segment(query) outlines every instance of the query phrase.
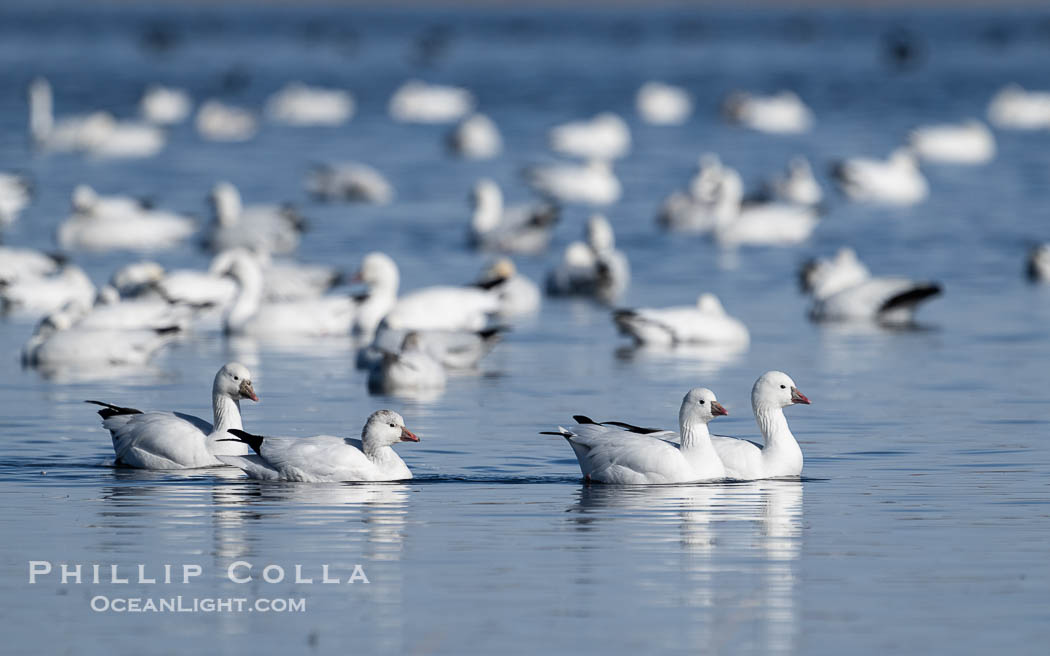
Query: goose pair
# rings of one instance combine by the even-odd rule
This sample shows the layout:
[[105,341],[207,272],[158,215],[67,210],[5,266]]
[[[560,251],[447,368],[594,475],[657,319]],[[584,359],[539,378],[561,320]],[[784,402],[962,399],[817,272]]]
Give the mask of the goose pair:
[[548,203],[529,205],[505,206],[502,191],[496,182],[488,178],[477,181],[471,195],[473,210],[469,235],[471,243],[478,249],[507,253],[537,254],[546,250],[552,237],[552,230],[558,221],[560,213],[558,206]]
[[771,371],[762,375],[753,386],[751,396],[753,411],[764,440],[763,446],[743,439],[710,435],[708,422],[728,413],[708,388],[691,389],[683,399],[679,413],[679,433],[657,429],[642,428],[622,422],[596,422],[582,415],[576,415],[577,425],[571,428],[558,427],[557,431],[546,433],[563,436],[574,450],[585,480],[613,484],[662,484],[689,483],[726,479],[747,480],[799,476],[804,465],[802,452],[788,425],[782,409],[794,404],[810,404],[809,399],[798,390],[791,378],[782,372]]
[[271,205],[243,205],[240,193],[234,185],[228,182],[220,182],[214,186],[209,196],[214,215],[214,222],[205,238],[205,245],[214,252],[235,248],[246,248],[259,252],[285,254],[295,250],[300,243],[300,234],[305,228],[305,222],[292,207]]
[[609,221],[601,215],[594,215],[588,221],[585,233],[585,241],[575,241],[568,245],[559,264],[547,276],[547,292],[553,295],[574,295],[591,296],[603,302],[612,302],[625,292],[630,282],[630,266],[625,254],[615,248],[615,235]]
[[87,402],[102,406],[99,414],[111,435],[118,465],[155,470],[187,469],[228,465],[242,468],[251,478],[312,482],[335,481],[379,481],[409,479],[412,473],[390,446],[402,441],[419,441],[418,437],[407,429],[401,416],[390,410],[378,410],[367,419],[360,440],[327,436],[300,438],[263,437],[243,431],[239,402],[246,399],[257,401],[250,370],[238,363],[227,363],[216,374],[212,388],[213,422],[180,412],[146,412],[97,401]]
[[122,196],[100,196],[88,185],[78,185],[74,190],[72,200],[74,213],[57,228],[57,241],[63,249],[100,251],[117,250],[155,250],[172,248],[192,235],[196,230],[195,222],[191,217],[149,208],[140,200]]

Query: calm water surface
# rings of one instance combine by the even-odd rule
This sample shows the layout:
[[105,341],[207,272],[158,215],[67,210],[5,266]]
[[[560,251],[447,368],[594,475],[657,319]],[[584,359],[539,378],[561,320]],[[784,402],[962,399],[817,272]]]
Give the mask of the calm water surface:
[[[428,13],[409,16],[337,9],[157,9],[73,5],[58,13],[15,2],[0,10],[0,169],[27,169],[38,182],[38,199],[3,237],[6,244],[49,248],[74,184],[152,197],[164,206],[205,215],[205,192],[219,178],[239,184],[247,202],[295,201],[312,221],[300,256],[352,269],[368,250],[383,249],[399,260],[404,288],[471,280],[485,260],[463,246],[467,190],[481,174],[497,178],[513,201],[529,197],[517,174],[523,166],[550,160],[542,135],[559,121],[613,109],[630,120],[636,145],[617,168],[626,193],[608,212],[635,273],[625,304],[684,304],[711,290],[753,331],[746,353],[665,353],[626,350],[603,307],[549,300],[538,317],[517,327],[475,373],[454,376],[442,397],[428,401],[369,397],[351,345],[336,340],[304,346],[232,341],[204,329],[163,352],[150,368],[101,379],[50,379],[19,367],[17,354],[33,325],[11,318],[0,323],[0,535],[0,614],[9,653],[226,653],[314,649],[350,653],[933,653],[1043,653],[1050,634],[1050,413],[1046,367],[1050,357],[1050,291],[1025,284],[1020,272],[1029,243],[1049,237],[1050,133],[998,133],[999,157],[984,167],[926,167],[932,198],[912,210],[853,207],[830,193],[827,217],[810,243],[798,248],[721,253],[705,240],[659,233],[652,220],[660,199],[688,179],[699,152],[716,150],[752,184],[804,153],[822,174],[835,156],[887,153],[917,124],[980,116],[992,94],[1006,82],[1049,88],[1047,16],[1022,14],[714,13]],[[259,485],[229,471],[133,472],[104,467],[112,448],[86,398],[208,415],[209,384],[218,365],[233,357],[251,366],[262,402],[243,409],[248,429],[285,435],[354,434],[376,407],[396,407],[424,441],[399,449],[418,477],[407,485]],[[572,453],[560,439],[536,434],[578,412],[645,425],[673,425],[682,393],[696,384],[712,387],[730,411],[718,432],[755,438],[748,393],[756,376],[773,367],[787,371],[814,403],[786,413],[806,455],[805,480],[627,490],[583,486]],[[353,122],[336,130],[267,126],[248,144],[203,144],[188,125],[175,127],[163,155],[145,162],[101,163],[70,156],[35,156],[26,148],[24,87],[40,73],[54,83],[58,115],[105,108],[130,116],[143,86],[156,80],[254,107],[290,79],[349,88],[360,104]],[[812,325],[794,275],[803,258],[853,244],[873,271],[940,280],[947,292],[922,311],[922,329],[903,332]],[[443,127],[396,125],[384,115],[390,92],[410,76],[469,86],[503,131],[507,154],[489,164],[449,160],[442,149]],[[811,135],[779,138],[743,132],[720,123],[717,103],[734,87],[771,91],[797,89],[819,118]],[[399,201],[388,207],[315,205],[303,191],[303,173],[314,161],[363,159],[391,176]],[[306,599],[305,613],[95,613],[91,598],[176,596]],[[200,564],[203,573],[190,584],[62,584],[55,574],[28,585],[29,560],[117,564],[124,575],[143,563],[152,577],[165,565]],[[697,96],[697,115],[681,129],[642,126],[633,114],[633,92],[649,77],[684,85]],[[895,73],[882,57],[882,34],[902,26],[922,36],[920,67]],[[294,565],[319,582],[323,564],[344,581],[360,563],[369,584],[295,584]],[[97,282],[135,255],[74,255]],[[157,257],[166,266],[205,266],[207,256],[188,245]],[[578,236],[588,210],[569,207],[553,249]],[[172,34],[173,49],[159,53],[141,47],[144,29]],[[225,569],[236,560],[253,563],[253,583],[232,584]],[[272,585],[258,579],[267,564],[282,565],[290,578]],[[553,262],[553,255],[518,262],[535,279]],[[422,34],[440,45],[429,58],[417,44]]]

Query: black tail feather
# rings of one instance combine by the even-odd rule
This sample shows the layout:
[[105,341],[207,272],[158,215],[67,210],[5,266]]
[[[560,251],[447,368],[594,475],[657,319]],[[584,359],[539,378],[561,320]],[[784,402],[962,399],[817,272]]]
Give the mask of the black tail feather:
[[119,415],[123,415],[142,414],[142,411],[132,408],[122,407],[107,403],[95,400],[85,400],[85,403],[98,405],[104,407],[97,412],[104,420]]
[[879,311],[881,313],[888,312],[898,308],[907,307],[911,307],[928,298],[937,295],[941,293],[942,289],[940,283],[926,283],[919,284],[905,292],[896,295],[884,302]]
[[537,434],[544,435],[549,435],[560,436],[564,437],[565,433],[554,431],[542,431]]
[[234,440],[218,440],[221,441],[236,441],[248,444],[256,454],[261,455],[261,447],[265,437],[249,433],[239,429],[229,429],[227,432],[235,436],[240,439]]
[[573,415],[573,419],[579,424],[590,424],[599,425],[599,423],[588,417],[584,415]]
[[602,422],[603,425],[608,425],[615,426],[626,429],[627,431],[642,434],[649,434],[663,432],[665,429],[655,428],[649,428],[632,425],[625,422],[613,421],[606,422]]

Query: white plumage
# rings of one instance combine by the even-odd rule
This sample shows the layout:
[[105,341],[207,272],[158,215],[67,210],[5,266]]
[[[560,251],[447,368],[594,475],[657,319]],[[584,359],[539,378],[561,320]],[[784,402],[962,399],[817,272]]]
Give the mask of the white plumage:
[[236,142],[249,140],[256,134],[258,121],[254,115],[249,110],[226,104],[213,98],[201,104],[198,109],[195,121],[195,126],[199,135],[206,140],[224,142]]
[[681,344],[714,344],[747,345],[749,341],[749,332],[743,323],[727,314],[718,298],[712,294],[706,293],[699,296],[696,306],[683,306],[664,308],[641,308],[614,311],[614,319],[621,332],[634,338],[638,343],[666,346],[673,346]]
[[292,82],[272,95],[267,101],[265,109],[267,117],[271,120],[296,126],[337,126],[349,121],[355,111],[355,103],[350,93],[340,89],[332,89],[309,86],[299,82]]
[[618,201],[622,192],[622,187],[608,162],[599,160],[593,160],[583,164],[575,164],[561,163],[535,167],[526,170],[525,175],[530,186],[538,193],[559,202],[598,205],[608,205]]
[[724,104],[724,113],[733,122],[757,131],[778,134],[801,133],[809,131],[814,121],[812,112],[794,92],[782,91],[766,96],[755,95],[747,92],[738,91],[731,94]]
[[909,134],[908,145],[921,159],[934,162],[962,164],[981,164],[989,162],[995,157],[996,151],[995,138],[986,125],[974,119],[955,124],[937,124],[918,127]]
[[629,151],[631,143],[630,131],[625,121],[616,114],[606,112],[597,115],[590,119],[570,122],[555,126],[549,132],[549,141],[551,149],[560,154],[592,160],[610,160],[622,157]]
[[213,188],[209,198],[213,208],[215,221],[205,239],[207,246],[216,252],[234,248],[246,248],[259,252],[282,254],[294,251],[298,246],[305,221],[289,206],[263,205],[244,206],[237,188],[229,182],[220,182]]
[[655,125],[680,125],[686,122],[693,110],[693,100],[685,89],[659,82],[651,81],[642,85],[637,92],[635,102],[637,112],[645,122]]
[[630,268],[626,256],[615,248],[615,235],[609,222],[602,215],[594,215],[588,221],[586,232],[586,241],[573,242],[568,245],[559,264],[547,276],[547,292],[553,295],[577,295],[592,296],[603,302],[613,302],[625,292],[630,282]]
[[899,148],[893,152],[887,160],[864,158],[848,159],[838,163],[833,168],[832,173],[843,192],[850,200],[895,205],[911,205],[923,201],[929,194],[928,185],[918,166],[915,155],[908,148]]
[[472,94],[466,89],[451,86],[431,85],[418,80],[409,80],[394,93],[389,102],[389,113],[396,121],[416,123],[445,123],[454,121],[468,114],[473,110],[475,102]]
[[411,330],[405,334],[400,348],[394,351],[383,351],[382,358],[370,368],[367,384],[370,391],[381,394],[403,394],[428,393],[442,390],[446,386],[447,375],[444,367],[425,347],[421,334]]
[[365,164],[354,162],[347,162],[339,164],[323,165],[316,168],[309,174],[306,184],[308,191],[319,199],[330,202],[337,201],[351,201],[385,205],[393,201],[395,194],[394,187],[379,171]]
[[459,156],[469,159],[490,159],[499,155],[502,149],[502,139],[496,124],[487,116],[483,114],[473,114],[459,123],[448,135],[448,144],[450,149]]
[[550,203],[539,203],[531,205],[505,206],[501,189],[493,180],[485,178],[476,183],[471,196],[473,211],[470,227],[471,242],[479,248],[500,252],[513,253],[538,254],[546,250],[551,240],[553,229],[559,219],[559,209]]

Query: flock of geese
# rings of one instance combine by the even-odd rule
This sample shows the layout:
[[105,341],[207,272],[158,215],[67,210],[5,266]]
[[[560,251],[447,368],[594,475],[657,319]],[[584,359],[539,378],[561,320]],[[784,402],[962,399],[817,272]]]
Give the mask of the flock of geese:
[[[72,191],[70,215],[54,231],[62,256],[17,246],[0,246],[0,305],[5,313],[39,319],[22,352],[23,364],[44,370],[142,365],[186,331],[214,325],[230,336],[354,339],[370,391],[383,394],[429,393],[444,388],[449,370],[474,368],[516,319],[537,313],[544,294],[589,297],[613,307],[631,284],[630,264],[605,216],[596,212],[587,221],[581,239],[567,245],[540,286],[518,272],[511,257],[546,253],[564,203],[608,207],[623,194],[613,163],[631,151],[631,131],[623,117],[607,112],[550,128],[547,144],[564,161],[526,169],[523,176],[539,197],[526,205],[506,205],[500,185],[488,178],[476,181],[464,222],[469,246],[494,257],[473,281],[401,291],[398,263],[382,251],[363,254],[350,277],[337,267],[304,264],[293,259],[307,221],[289,205],[246,204],[233,184],[218,181],[208,195],[213,219],[204,227],[191,217],[127,196],[105,196],[82,184]],[[257,399],[247,367],[231,362],[218,371],[213,384],[213,423],[182,413],[147,412],[96,401],[120,465],[154,470],[236,465],[253,478],[299,481],[397,480],[412,476],[391,446],[418,439],[395,411],[380,410],[367,419],[360,440],[326,436],[307,438],[264,437],[243,430],[239,401]],[[708,388],[691,389],[681,403],[679,433],[575,416],[576,425],[553,432],[569,441],[586,479],[610,483],[660,483],[798,476],[803,458],[782,409],[808,400],[786,374],[772,370],[757,379],[751,399],[764,444],[709,434],[707,423],[727,412]],[[687,184],[663,200],[654,220],[664,230],[705,235],[723,248],[792,246],[806,241],[820,224],[824,192],[806,158],[795,158],[759,191],[748,193],[738,172],[713,153],[704,153]],[[168,126],[191,119],[195,105],[186,91],[162,86],[145,90],[136,119],[119,119],[105,111],[55,118],[50,83],[38,78],[28,88],[30,137],[41,152],[64,151],[96,158],[150,158],[165,148]],[[901,206],[922,202],[930,192],[920,161],[976,165],[995,158],[995,138],[988,126],[975,119],[953,124],[920,126],[885,160],[857,158],[836,162],[830,170],[843,195],[852,201]],[[921,303],[942,291],[938,282],[872,274],[851,247],[810,261],[799,271],[813,320],[909,324]],[[471,91],[411,80],[394,92],[387,108],[393,121],[453,124],[447,135],[448,147],[460,157],[489,160],[503,151],[497,123],[478,111]],[[711,293],[702,293],[694,305],[613,309],[614,326],[639,344],[748,346],[749,330]],[[270,97],[262,111],[266,120],[296,126],[339,126],[352,118],[356,103],[347,91],[291,83]],[[770,95],[733,92],[723,105],[725,120],[752,130],[774,134],[807,132],[817,119],[796,93],[784,91]],[[304,186],[319,201],[387,204],[395,201],[395,186],[364,162],[338,162],[309,171]],[[80,251],[157,252],[192,240],[213,254],[208,270],[170,270],[145,259],[118,268],[100,288],[67,255]],[[1002,129],[1050,128],[1050,94],[1009,86],[991,99],[987,120]],[[198,104],[193,125],[204,140],[239,141],[253,138],[261,126],[257,111],[210,99]],[[652,81],[639,88],[635,105],[641,120],[654,125],[681,126],[695,110],[688,90]],[[0,226],[12,223],[32,200],[32,184],[22,175],[0,172]],[[1029,254],[1030,277],[1050,282],[1050,243]]]

